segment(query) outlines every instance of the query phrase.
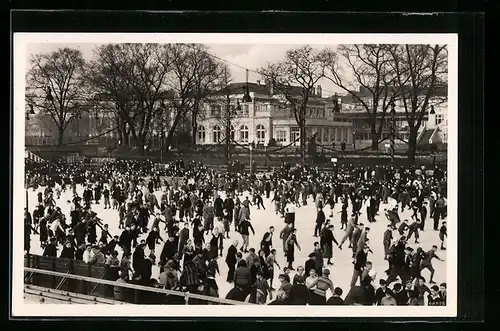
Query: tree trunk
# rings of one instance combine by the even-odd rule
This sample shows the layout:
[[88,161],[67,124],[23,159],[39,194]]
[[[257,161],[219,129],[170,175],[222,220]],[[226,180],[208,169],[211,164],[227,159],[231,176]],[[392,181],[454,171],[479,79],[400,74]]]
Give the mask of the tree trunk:
[[58,128],[58,145],[62,145],[64,140],[64,129],[60,128]]
[[410,128],[408,143],[408,151],[407,151],[409,163],[413,165],[415,162],[415,157],[417,146],[417,142],[418,132],[417,128]]
[[197,119],[198,109],[198,105],[197,103],[194,107],[194,109],[192,112],[191,120],[192,136],[192,142],[193,146],[195,146],[197,142],[196,140],[197,134]]
[[191,126],[192,132],[192,143],[194,147],[197,143],[197,124],[195,119],[193,117]]
[[299,126],[300,128],[300,153],[301,161],[302,165],[305,165],[306,161],[306,133],[305,122],[304,122]]
[[144,156],[145,154],[145,149],[144,147],[145,143],[145,139],[139,135],[140,136],[137,136],[133,135],[132,139],[133,139],[135,147],[136,147],[139,153],[139,155]]
[[371,149],[372,151],[376,151],[379,150],[379,138],[377,133],[376,122],[374,121],[372,121],[371,126],[371,138],[372,142],[371,145]]
[[230,119],[228,119],[226,124],[225,141],[225,156],[227,168],[228,171],[230,167],[229,166],[231,156],[230,155],[230,142],[231,144],[230,138],[231,128],[230,123]]

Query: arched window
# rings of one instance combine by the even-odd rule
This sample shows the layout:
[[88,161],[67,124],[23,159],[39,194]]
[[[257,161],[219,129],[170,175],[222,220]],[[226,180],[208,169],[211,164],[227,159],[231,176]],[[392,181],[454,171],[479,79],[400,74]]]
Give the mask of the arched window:
[[221,140],[221,130],[219,126],[217,125],[216,124],[213,128],[213,143],[219,143]]
[[233,141],[235,140],[235,131],[233,126],[231,124],[230,131],[230,140]]
[[206,133],[205,127],[201,125],[199,125],[197,130],[198,134],[197,139],[198,137],[198,143],[205,143]]
[[264,144],[265,142],[265,138],[266,132],[265,128],[262,124],[258,124],[256,128],[257,142],[259,144]]
[[243,143],[248,143],[249,139],[249,134],[248,127],[246,125],[242,125],[240,128],[240,141]]

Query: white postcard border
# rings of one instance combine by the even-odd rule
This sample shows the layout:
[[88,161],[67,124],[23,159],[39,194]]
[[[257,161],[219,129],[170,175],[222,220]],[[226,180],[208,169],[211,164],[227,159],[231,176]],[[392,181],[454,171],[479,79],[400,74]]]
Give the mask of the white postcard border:
[[[13,185],[12,260],[12,317],[36,316],[41,317],[182,317],[385,317],[455,317],[457,313],[457,301],[458,237],[457,225],[458,211],[458,42],[458,34],[241,34],[231,33],[225,34],[142,33],[14,33],[14,62],[13,72],[14,78]],[[448,303],[446,307],[412,306],[338,306],[334,308],[330,306],[221,306],[214,305],[200,306],[132,305],[112,305],[102,309],[102,305],[25,304],[23,297],[23,242],[24,178],[25,78],[26,46],[31,43],[86,43],[121,43],[125,42],[235,44],[283,44],[296,45],[303,44],[328,45],[368,43],[447,44],[449,57],[448,92],[448,211],[447,267]]]

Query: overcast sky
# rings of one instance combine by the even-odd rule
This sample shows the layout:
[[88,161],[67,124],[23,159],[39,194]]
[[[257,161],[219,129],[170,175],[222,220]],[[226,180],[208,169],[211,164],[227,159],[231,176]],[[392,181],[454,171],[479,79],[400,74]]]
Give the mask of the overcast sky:
[[[227,61],[252,70],[256,70],[264,66],[269,62],[277,62],[283,59],[286,51],[291,48],[299,47],[302,45],[281,45],[259,44],[207,44],[210,48],[210,53]],[[29,69],[29,58],[31,54],[48,53],[63,47],[68,47],[80,49],[86,60],[91,60],[93,56],[93,49],[100,44],[82,43],[66,43],[62,44],[50,43],[40,43],[34,44],[27,44],[26,55],[27,53],[26,64]],[[342,91],[326,79],[320,82],[323,90],[323,96],[329,96],[337,92]],[[233,81],[245,81],[245,70],[236,66],[229,64],[231,70]],[[250,71],[249,74],[249,82],[255,82],[263,79],[258,74]],[[318,45],[312,47],[319,49],[324,48]],[[333,48],[336,46],[328,46]]]

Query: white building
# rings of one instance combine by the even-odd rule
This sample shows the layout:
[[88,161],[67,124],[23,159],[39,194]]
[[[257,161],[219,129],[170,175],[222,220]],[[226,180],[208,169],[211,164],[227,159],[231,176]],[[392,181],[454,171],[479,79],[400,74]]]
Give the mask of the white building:
[[[196,135],[197,144],[217,144],[224,139],[228,123],[230,123],[231,141],[237,144],[248,144],[253,142],[259,145],[267,145],[271,138],[276,140],[277,145],[299,144],[300,130],[292,110],[290,106],[286,104],[284,96],[275,92],[271,84],[262,84],[258,80],[257,83],[248,83],[248,91],[252,102],[243,102],[246,83],[234,83],[229,86],[229,92],[231,114],[229,122],[227,118],[228,102],[223,98],[219,101],[205,104],[203,113],[198,121],[198,129]],[[333,142],[338,145],[344,141],[349,145],[352,141],[352,126],[350,122],[335,121],[333,115],[332,99],[323,98],[321,94],[321,86],[318,86],[309,100],[306,113],[306,139],[316,133],[318,144],[331,146]]]

